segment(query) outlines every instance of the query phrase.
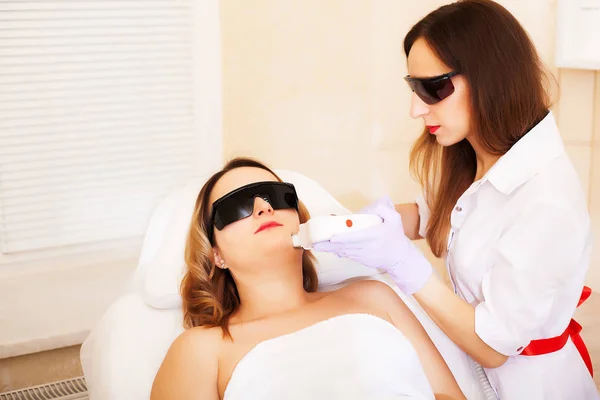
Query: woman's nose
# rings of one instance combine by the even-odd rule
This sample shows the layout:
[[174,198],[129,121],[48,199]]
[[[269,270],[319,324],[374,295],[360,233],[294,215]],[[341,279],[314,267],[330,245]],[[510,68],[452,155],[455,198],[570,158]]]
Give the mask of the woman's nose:
[[413,92],[411,101],[410,114],[411,118],[415,119],[427,115],[429,112],[429,106],[420,99],[417,94]]
[[256,197],[254,201],[254,213],[256,216],[260,216],[264,214],[271,214],[273,213],[273,209],[269,202],[260,197]]

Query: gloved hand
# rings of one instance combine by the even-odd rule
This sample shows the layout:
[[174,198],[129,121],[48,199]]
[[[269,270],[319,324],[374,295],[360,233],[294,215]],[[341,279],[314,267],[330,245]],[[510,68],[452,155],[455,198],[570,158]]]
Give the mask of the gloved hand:
[[340,257],[345,257],[370,267],[381,269],[388,272],[390,276],[406,294],[412,294],[422,288],[432,273],[432,266],[416,246],[405,236],[400,214],[396,211],[390,197],[385,197],[378,200],[359,211],[359,213],[379,215],[384,222],[377,226],[334,236],[328,241],[318,242],[313,245],[313,250],[333,253]]

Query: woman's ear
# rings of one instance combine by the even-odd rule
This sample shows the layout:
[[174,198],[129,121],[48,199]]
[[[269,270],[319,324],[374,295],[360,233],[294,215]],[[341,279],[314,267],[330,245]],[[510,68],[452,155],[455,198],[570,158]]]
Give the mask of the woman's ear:
[[215,265],[219,268],[223,269],[227,269],[225,262],[220,255],[217,249],[213,249],[214,261]]

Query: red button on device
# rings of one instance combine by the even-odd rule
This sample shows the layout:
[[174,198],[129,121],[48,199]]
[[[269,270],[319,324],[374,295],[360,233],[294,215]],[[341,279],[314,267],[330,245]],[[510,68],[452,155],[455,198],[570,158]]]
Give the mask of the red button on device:
[[347,227],[352,227],[353,223],[352,220],[348,219],[347,218],[346,223]]

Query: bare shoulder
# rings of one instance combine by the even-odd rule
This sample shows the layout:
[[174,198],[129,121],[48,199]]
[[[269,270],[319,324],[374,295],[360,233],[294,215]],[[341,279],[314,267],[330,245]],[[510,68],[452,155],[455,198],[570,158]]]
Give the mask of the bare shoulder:
[[459,399],[464,398],[457,383],[441,355],[416,317],[397,292],[385,282],[369,280],[354,282],[339,290],[339,296],[344,296],[343,300],[347,302],[354,301],[354,305],[378,315],[386,319],[394,325],[411,343],[423,365],[426,374],[436,394],[436,398]]
[[361,280],[352,282],[332,293],[337,299],[346,308],[350,305],[356,310],[375,314],[384,318],[391,322],[396,317],[400,314],[410,313],[409,309],[400,296],[394,289],[384,282],[376,280]]
[[338,290],[340,296],[347,296],[365,305],[371,305],[379,307],[383,305],[391,305],[398,302],[404,304],[402,300],[396,292],[387,284],[383,282],[375,280],[363,280],[353,282]]
[[352,283],[341,289],[339,295],[347,303],[353,302],[355,306],[383,317],[393,324],[401,331],[409,336],[417,334],[425,333],[419,321],[401,297],[391,286],[384,282],[373,280],[366,280]]
[[199,378],[202,382],[204,398],[216,398],[217,392],[218,363],[219,353],[222,341],[221,328],[210,328],[196,327],[183,332],[174,340],[166,354],[153,382],[151,400],[174,399],[186,399],[192,394],[197,397]]
[[219,346],[222,341],[222,331],[220,327],[209,328],[201,327],[195,327],[182,332],[176,339],[171,346],[175,354],[185,357],[191,357],[198,352],[200,352],[205,355],[217,355]]

